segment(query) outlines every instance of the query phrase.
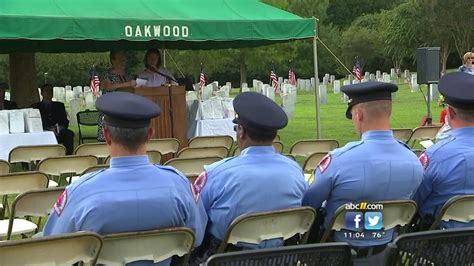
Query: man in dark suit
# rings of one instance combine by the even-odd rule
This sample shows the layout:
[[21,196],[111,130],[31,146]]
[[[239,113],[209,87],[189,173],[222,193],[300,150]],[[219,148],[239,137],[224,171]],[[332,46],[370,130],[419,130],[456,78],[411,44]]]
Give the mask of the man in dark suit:
[[68,129],[69,121],[67,118],[65,107],[63,103],[59,102],[52,101],[53,93],[53,86],[49,84],[44,84],[41,88],[42,101],[38,103],[33,104],[32,107],[40,110],[41,115],[42,119],[43,129],[46,130],[52,131],[55,133],[58,143],[63,144],[66,148],[66,154],[69,155],[73,153],[74,143],[74,132]]
[[3,83],[0,83],[0,110],[7,110],[18,109],[18,107],[16,103],[12,101],[5,100],[5,92],[8,87],[8,85],[9,84],[1,82]]

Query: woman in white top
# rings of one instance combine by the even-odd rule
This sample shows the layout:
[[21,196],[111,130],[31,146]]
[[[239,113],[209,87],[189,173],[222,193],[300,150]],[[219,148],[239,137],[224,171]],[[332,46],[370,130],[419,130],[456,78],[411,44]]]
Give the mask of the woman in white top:
[[157,87],[162,86],[168,83],[174,85],[178,85],[175,78],[173,76],[168,70],[161,66],[161,52],[157,49],[149,49],[146,53],[144,58],[145,70],[138,75],[139,78],[147,80],[145,87]]

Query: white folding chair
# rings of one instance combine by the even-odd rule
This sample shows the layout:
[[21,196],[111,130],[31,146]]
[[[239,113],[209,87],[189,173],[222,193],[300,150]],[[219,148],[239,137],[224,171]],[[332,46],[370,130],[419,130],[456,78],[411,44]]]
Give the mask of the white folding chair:
[[57,176],[59,183],[62,176],[67,174],[70,178],[69,183],[73,181],[71,176],[76,176],[82,173],[87,169],[98,164],[98,158],[94,156],[90,155],[83,156],[75,155],[47,158],[39,162],[37,166],[38,171],[45,173],[52,176]]
[[148,144],[148,150],[153,150],[158,151],[163,155],[170,153],[174,154],[179,151],[180,144],[178,139],[174,138],[164,138],[160,139],[151,139],[149,143]]
[[204,158],[175,158],[171,159],[164,163],[164,165],[171,166],[179,171],[192,180],[201,174],[204,170],[204,165],[209,165],[222,159],[223,158],[217,157],[206,157]]
[[[41,218],[48,216],[54,204],[64,191],[64,188],[54,188],[50,189],[29,190],[17,196],[12,205],[12,210],[9,219],[0,221],[0,237],[6,237],[8,241],[12,235],[21,235],[38,231],[41,223]],[[36,224],[26,219],[19,219],[24,216],[31,216],[38,217],[38,223]],[[16,217],[20,217],[17,220]]]
[[431,231],[437,229],[442,221],[447,222],[451,220],[466,223],[470,222],[474,220],[474,195],[459,195],[454,197],[453,197],[446,202],[443,206],[441,210],[433,223],[430,228]]
[[83,156],[88,155],[92,155],[97,157],[100,159],[105,160],[110,154],[106,144],[104,143],[86,143],[80,145],[75,149],[74,154],[77,155]]
[[64,146],[60,144],[54,144],[50,145],[42,145],[24,146],[20,146],[16,147],[10,151],[9,156],[9,163],[17,163],[21,162],[28,163],[30,167],[30,171],[34,169],[34,163],[42,160],[49,157],[57,157],[66,155],[66,150]]
[[307,157],[312,154],[318,152],[326,152],[326,153],[339,147],[338,141],[333,139],[314,139],[312,140],[301,140],[294,143],[290,149],[290,154],[294,156],[300,156]]
[[259,244],[265,240],[280,238],[285,240],[298,234],[302,236],[299,244],[305,244],[309,235],[309,232],[316,216],[315,210],[310,207],[295,208],[249,214],[245,214],[238,217],[232,222],[228,229],[225,237],[218,249],[216,253],[223,253],[229,244],[235,245],[239,242],[253,244]]
[[406,143],[412,142],[412,147],[414,147],[416,143],[417,142],[425,140],[431,140],[433,141],[435,139],[436,135],[441,127],[442,126],[426,126],[422,127],[418,127],[414,129],[410,139]]
[[102,243],[100,236],[91,232],[76,232],[78,233],[65,234],[54,236],[42,237],[10,241],[0,241],[0,265],[72,265],[81,262],[87,265],[95,265],[99,253],[101,249]]
[[48,185],[48,178],[45,174],[38,172],[19,172],[11,174],[0,175],[0,195],[3,196],[2,205],[0,205],[2,208],[0,215],[0,219],[3,219],[5,217],[5,213],[9,210],[8,199],[8,195],[17,195],[29,190],[36,189],[45,189]]
[[228,148],[221,146],[223,147],[207,147],[193,148],[187,147],[179,151],[177,155],[177,158],[192,158],[213,157],[219,157],[223,158],[227,157],[228,152]]
[[189,255],[193,247],[194,241],[194,235],[191,229],[181,227],[172,228],[149,231],[122,233],[107,235],[103,237],[103,244],[98,263],[108,265],[124,265],[135,261],[144,260],[150,260],[156,262],[163,261],[173,256],[185,256],[182,265],[187,265]]
[[[282,142],[275,140],[272,143],[273,147],[274,147],[276,152],[278,153],[282,153],[284,148],[284,146]],[[241,152],[238,146],[234,147],[233,156],[237,156],[240,155]]]
[[412,129],[408,128],[394,128],[392,129],[391,129],[395,138],[403,142],[408,142],[411,137],[413,133]]
[[[159,164],[161,161],[162,154],[158,151],[152,150],[147,150],[146,153],[149,159],[150,163],[155,164]],[[112,157],[110,156],[108,156],[105,161],[104,163],[107,165],[109,165]]]
[[0,160],[0,175],[7,174],[11,171],[11,166],[9,162],[2,160]]
[[192,148],[203,147],[225,147],[228,149],[230,149],[233,143],[233,139],[232,137],[227,135],[222,135],[224,136],[198,136],[193,138],[189,140],[188,145],[188,146]]

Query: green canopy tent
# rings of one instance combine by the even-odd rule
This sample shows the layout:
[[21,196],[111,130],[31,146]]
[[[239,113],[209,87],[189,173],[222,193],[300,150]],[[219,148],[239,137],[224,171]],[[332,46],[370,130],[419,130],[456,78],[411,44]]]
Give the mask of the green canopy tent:
[[[70,52],[107,51],[111,49],[127,49],[142,50],[152,47],[166,47],[166,49],[211,49],[253,47],[292,40],[313,38],[314,48],[315,76],[317,81],[317,57],[316,53],[317,23],[316,18],[303,18],[254,0],[86,0],[0,0],[0,53],[35,52]],[[318,92],[316,88],[316,102],[318,137],[320,137]]]

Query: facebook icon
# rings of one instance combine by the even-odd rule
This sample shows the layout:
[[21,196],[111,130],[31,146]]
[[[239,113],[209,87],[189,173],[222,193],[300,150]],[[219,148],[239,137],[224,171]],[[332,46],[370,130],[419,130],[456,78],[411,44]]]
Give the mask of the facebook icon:
[[355,231],[363,231],[364,226],[363,225],[363,216],[362,212],[347,212],[345,217],[346,219],[346,225],[347,229]]

